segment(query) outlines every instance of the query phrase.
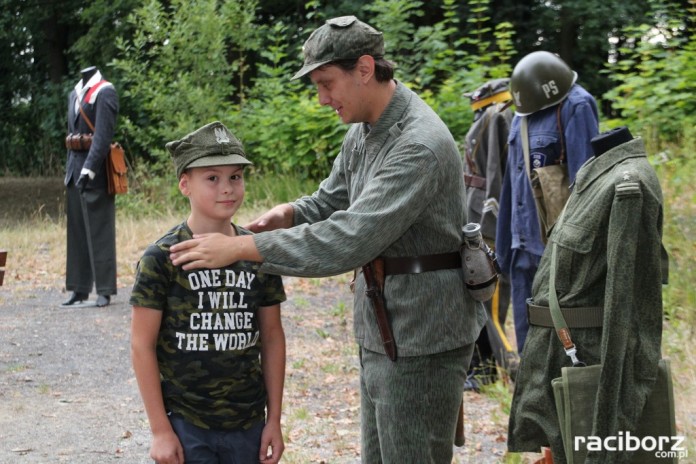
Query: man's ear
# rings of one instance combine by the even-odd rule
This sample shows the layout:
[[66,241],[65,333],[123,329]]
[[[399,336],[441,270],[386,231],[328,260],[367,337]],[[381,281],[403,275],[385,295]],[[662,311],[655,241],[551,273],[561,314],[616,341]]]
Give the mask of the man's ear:
[[358,60],[356,68],[358,71],[361,78],[364,83],[368,82],[373,76],[375,71],[375,62],[373,57],[369,55],[362,55]]

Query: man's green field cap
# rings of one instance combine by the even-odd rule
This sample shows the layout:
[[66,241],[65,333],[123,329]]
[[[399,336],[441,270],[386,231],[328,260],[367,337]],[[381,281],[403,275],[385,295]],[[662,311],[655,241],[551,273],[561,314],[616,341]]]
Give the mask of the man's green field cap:
[[304,66],[291,79],[297,79],[309,73],[319,67],[334,61],[348,59],[356,59],[364,55],[370,55],[380,59],[384,53],[384,43],[382,33],[353,16],[343,16],[327,20],[326,23],[313,32],[303,46]]

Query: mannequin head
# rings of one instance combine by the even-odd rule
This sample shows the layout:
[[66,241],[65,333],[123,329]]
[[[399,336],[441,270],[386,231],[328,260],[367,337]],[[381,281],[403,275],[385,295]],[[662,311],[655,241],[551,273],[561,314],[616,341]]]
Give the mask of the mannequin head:
[[627,142],[633,139],[628,127],[622,126],[617,128],[604,132],[592,138],[591,145],[595,156],[598,156],[617,146]]
[[83,85],[87,83],[92,76],[97,72],[97,70],[96,66],[91,66],[86,68],[85,68],[80,71],[82,78],[82,83]]

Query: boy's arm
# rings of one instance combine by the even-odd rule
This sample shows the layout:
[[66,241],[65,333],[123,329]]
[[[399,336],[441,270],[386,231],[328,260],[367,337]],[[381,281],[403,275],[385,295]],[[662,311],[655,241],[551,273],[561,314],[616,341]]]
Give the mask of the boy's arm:
[[134,306],[132,312],[131,335],[131,350],[132,362],[138,385],[148,418],[153,437],[150,453],[150,457],[159,463],[169,463],[180,464],[184,463],[183,449],[179,440],[171,426],[164,404],[160,381],[160,374],[156,354],[156,347],[162,316],[162,311],[138,306]]
[[267,392],[267,420],[262,435],[259,459],[264,463],[277,463],[282,455],[284,448],[281,426],[281,415],[286,359],[285,337],[280,316],[280,304],[271,306],[261,307],[258,312],[259,316],[261,347],[261,359],[264,381]]

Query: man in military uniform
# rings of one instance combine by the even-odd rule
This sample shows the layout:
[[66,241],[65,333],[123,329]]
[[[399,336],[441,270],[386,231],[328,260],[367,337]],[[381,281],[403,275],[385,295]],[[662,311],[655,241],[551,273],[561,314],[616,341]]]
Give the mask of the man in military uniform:
[[352,16],[331,19],[311,34],[304,46],[304,66],[294,77],[309,76],[317,88],[320,104],[332,107],[339,118],[350,126],[331,172],[315,193],[288,204],[278,205],[248,226],[258,234],[246,237],[226,237],[214,234],[172,246],[172,262],[185,268],[214,267],[243,259],[263,262],[260,271],[295,276],[329,276],[357,269],[354,291],[354,328],[360,356],[362,462],[369,463],[420,463],[451,464],[458,412],[474,343],[487,317],[483,305],[475,301],[465,288],[459,251],[466,218],[462,159],[450,131],[433,110],[411,90],[393,78],[393,65],[385,59],[382,33]]
[[[524,56],[514,68],[510,81],[511,91],[516,108],[509,136],[508,162],[503,181],[496,237],[496,252],[501,269],[510,278],[514,322],[518,352],[522,352],[529,326],[527,321],[526,301],[531,295],[531,285],[544,248],[527,166],[535,168],[566,162],[571,185],[580,166],[592,156],[591,139],[598,134],[598,110],[594,98],[576,82],[577,74],[557,55],[544,51],[537,51]],[[529,157],[525,160],[522,126],[522,120],[526,120],[528,129]]]
[[[556,245],[555,286],[561,310],[573,315],[574,324],[566,315],[579,360],[589,365],[602,364],[596,403],[587,406],[594,409],[591,435],[602,438],[635,432],[640,413],[654,384],[661,351],[662,317],[662,284],[667,276],[661,239],[663,215],[661,187],[655,173],[647,159],[643,142],[629,136],[627,142],[620,136],[617,146],[597,145],[596,155],[579,170],[561,222],[552,231],[533,284],[533,298],[530,304],[530,329],[524,349],[511,408],[508,441],[509,451],[539,451],[540,447],[551,445],[554,463],[565,463],[566,459],[550,380],[561,376],[561,367],[572,365],[554,328],[548,308],[552,245]],[[590,451],[585,463],[614,464],[630,462],[631,452],[610,450]]]
[[[507,141],[513,112],[510,108],[511,98],[508,77],[488,81],[473,92],[463,94],[471,99],[471,107],[474,112],[474,121],[465,138],[465,153],[464,176],[467,189],[467,210],[469,222],[480,222],[482,235],[490,247],[494,247],[500,194],[507,158]],[[513,376],[517,367],[517,351],[509,343],[504,331],[504,326],[510,299],[510,285],[505,275],[501,275],[493,299],[485,303],[489,316],[486,327],[479,335],[469,371],[465,389],[478,391],[480,384],[488,384],[497,378],[495,361]]]

